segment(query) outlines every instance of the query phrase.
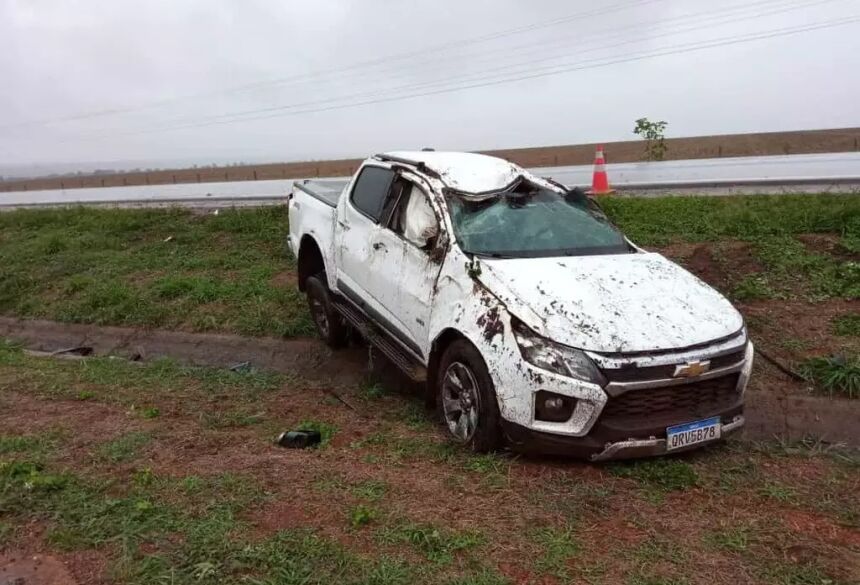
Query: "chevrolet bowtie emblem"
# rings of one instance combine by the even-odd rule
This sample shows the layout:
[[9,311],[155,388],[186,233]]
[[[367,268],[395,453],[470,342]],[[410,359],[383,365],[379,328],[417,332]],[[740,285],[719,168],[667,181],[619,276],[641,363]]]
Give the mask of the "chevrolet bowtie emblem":
[[680,365],[676,365],[673,376],[676,377],[696,377],[708,371],[710,366],[709,360],[703,361],[693,361]]

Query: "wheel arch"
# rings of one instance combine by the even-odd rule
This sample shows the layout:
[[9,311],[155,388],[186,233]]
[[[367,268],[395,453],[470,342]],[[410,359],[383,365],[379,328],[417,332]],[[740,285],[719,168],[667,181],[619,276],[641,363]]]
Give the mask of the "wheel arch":
[[306,292],[306,287],[307,279],[321,272],[325,271],[325,264],[322,252],[316,240],[311,235],[304,235],[301,239],[297,258],[298,280],[298,287],[301,292]]
[[439,332],[432,343],[428,362],[427,373],[426,404],[431,407],[436,405],[436,387],[438,379],[438,369],[441,358],[447,348],[454,342],[458,340],[465,340],[474,346],[474,343],[463,332],[452,327],[448,327]]

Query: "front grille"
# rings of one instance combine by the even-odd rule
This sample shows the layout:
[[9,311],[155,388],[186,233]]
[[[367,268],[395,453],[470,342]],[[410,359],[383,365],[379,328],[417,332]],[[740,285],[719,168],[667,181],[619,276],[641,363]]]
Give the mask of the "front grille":
[[623,421],[664,419],[693,420],[713,415],[731,407],[739,401],[740,393],[737,387],[739,373],[680,385],[632,390],[616,397],[611,397],[604,408],[602,417],[605,422],[615,421],[619,422]]
[[[685,362],[681,362],[678,364],[671,364],[658,366],[642,367],[631,366],[617,369],[603,369],[602,371],[606,377],[611,382],[624,382],[669,379],[673,377],[676,365],[681,365]],[[710,358],[710,370],[731,366],[739,363],[744,359],[745,347],[738,351],[712,358]]]

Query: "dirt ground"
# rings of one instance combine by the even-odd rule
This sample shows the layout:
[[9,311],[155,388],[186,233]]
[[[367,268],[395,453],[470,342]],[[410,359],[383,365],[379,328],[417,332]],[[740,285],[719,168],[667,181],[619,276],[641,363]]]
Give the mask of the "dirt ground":
[[[92,187],[110,187],[130,185],[150,185],[181,183],[261,180],[315,177],[330,177],[351,175],[360,163],[360,159],[294,162],[193,169],[179,169],[126,172],[104,175],[84,175],[68,177],[53,177],[0,181],[0,191],[10,191]],[[839,129],[707,136],[667,139],[666,160],[749,156],[860,151],[860,128]],[[526,167],[583,165],[592,163],[596,144],[581,144],[482,151],[508,159]],[[630,141],[605,143],[608,163],[634,162],[642,159],[644,145],[643,141]]]
[[[134,477],[203,478],[228,474],[260,489],[264,496],[251,506],[236,510],[234,537],[250,544],[264,542],[286,531],[310,530],[326,541],[363,556],[395,555],[438,576],[428,583],[468,574],[479,563],[498,580],[462,579],[461,583],[851,583],[860,578],[859,477],[854,466],[823,451],[756,447],[738,442],[656,464],[597,466],[561,459],[510,456],[474,457],[449,447],[440,428],[421,409],[419,397],[390,383],[371,393],[368,380],[386,380],[392,373],[383,367],[370,377],[361,369],[316,381],[288,380],[252,406],[262,414],[257,424],[207,428],[195,411],[243,409],[242,397],[224,394],[214,403],[200,402],[172,383],[169,396],[130,381],[123,384],[134,391],[120,397],[98,383],[81,383],[76,362],[62,362],[38,374],[43,358],[26,358],[15,367],[0,367],[0,426],[3,436],[61,437],[44,458],[48,467],[111,480],[110,497],[119,498]],[[0,505],[0,520],[13,522],[14,538],[0,546],[4,585],[82,585],[114,582],[117,558],[129,554],[136,564],[152,553],[186,564],[180,551],[185,533],[129,541],[130,553],[121,553],[112,543],[66,550],[50,544],[68,521],[63,514],[8,513]],[[335,430],[325,448],[289,451],[273,444],[273,436],[308,419],[322,421]],[[444,554],[412,538],[391,540],[404,527],[463,541]],[[104,448],[132,435],[145,435],[150,440],[121,458],[104,459]],[[373,519],[357,528],[349,519],[359,505],[373,510]],[[160,415],[150,420],[139,415],[142,404],[158,404]],[[57,394],[54,374],[72,372]],[[91,390],[91,399],[74,399],[80,388]],[[332,391],[347,401],[332,400]]]

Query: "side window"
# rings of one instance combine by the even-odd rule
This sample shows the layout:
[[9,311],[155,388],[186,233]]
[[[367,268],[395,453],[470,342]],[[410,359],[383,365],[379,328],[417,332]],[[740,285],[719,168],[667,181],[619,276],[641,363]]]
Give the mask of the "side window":
[[418,187],[408,181],[404,181],[405,185],[397,207],[392,217],[391,224],[391,229],[402,236],[408,241],[417,247],[424,248],[432,238],[438,234],[438,222],[425,193]]
[[382,214],[384,206],[394,175],[393,171],[379,167],[368,166],[362,170],[351,193],[351,200],[355,207],[374,220],[378,222]]

